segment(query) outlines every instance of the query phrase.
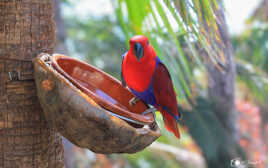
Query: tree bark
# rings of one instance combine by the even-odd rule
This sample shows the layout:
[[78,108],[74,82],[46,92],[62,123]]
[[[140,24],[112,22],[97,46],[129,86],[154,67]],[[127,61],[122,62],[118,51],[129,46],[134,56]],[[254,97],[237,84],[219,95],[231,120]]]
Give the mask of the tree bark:
[[33,68],[31,60],[42,52],[52,53],[55,42],[55,31],[53,19],[53,0],[14,0],[10,1],[4,0],[0,0],[0,91],[0,167],[9,168],[14,168],[18,167],[27,168],[39,167],[43,168],[48,167],[64,167],[63,160],[63,150],[60,136],[53,128],[49,128],[46,122],[36,94],[36,90],[33,77]]

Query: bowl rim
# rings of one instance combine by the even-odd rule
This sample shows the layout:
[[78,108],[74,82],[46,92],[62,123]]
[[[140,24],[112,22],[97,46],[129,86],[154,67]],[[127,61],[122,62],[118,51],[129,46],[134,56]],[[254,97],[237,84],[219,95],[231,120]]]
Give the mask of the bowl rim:
[[[124,109],[111,103],[110,102],[103,99],[89,89],[86,88],[80,84],[75,80],[67,73],[63,70],[57,62],[57,60],[62,59],[75,61],[88,67],[94,71],[98,73],[100,73],[113,82],[121,86],[119,87],[130,93],[134,96],[129,89],[126,88],[121,85],[119,81],[112,76],[107,73],[88,63],[75,58],[74,58],[60,54],[53,54],[52,56],[51,63],[55,70],[64,76],[73,83],[73,85],[84,92],[98,104],[107,111],[111,114],[115,116],[133,123],[143,125],[147,125],[151,124],[155,122],[154,115],[150,113],[145,115],[134,113],[129,110]],[[149,106],[145,104],[144,104],[147,108]],[[116,109],[118,111],[113,111]],[[119,110],[120,114],[118,112]]]

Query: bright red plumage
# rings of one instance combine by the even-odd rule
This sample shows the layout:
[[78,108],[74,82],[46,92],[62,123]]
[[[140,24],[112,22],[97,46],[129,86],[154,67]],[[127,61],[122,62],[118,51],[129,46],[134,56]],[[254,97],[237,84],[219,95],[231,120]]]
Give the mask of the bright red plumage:
[[[159,62],[157,66],[157,56],[153,48],[149,43],[147,37],[143,36],[134,36],[130,41],[130,48],[123,60],[122,65],[122,75],[123,79],[128,86],[136,92],[142,92],[146,94],[152,94],[155,98],[156,104],[153,104],[162,114],[166,129],[174,134],[178,138],[180,138],[180,135],[177,123],[177,119],[179,118],[179,114],[177,106],[176,94],[175,93],[170,75],[165,65]],[[139,43],[143,48],[143,55],[139,61],[134,51],[134,44]],[[148,90],[150,85],[152,85],[152,93]],[[145,97],[139,97],[147,103]]]

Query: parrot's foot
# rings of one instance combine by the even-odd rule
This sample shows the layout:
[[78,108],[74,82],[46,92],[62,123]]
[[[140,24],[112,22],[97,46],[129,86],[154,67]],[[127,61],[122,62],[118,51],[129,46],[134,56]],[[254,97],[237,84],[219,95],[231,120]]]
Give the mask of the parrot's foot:
[[129,104],[131,106],[133,106],[139,101],[141,100],[137,97],[132,97],[134,98],[130,99]]
[[142,115],[147,115],[145,114],[153,113],[154,120],[155,118],[155,111],[156,111],[158,110],[154,107],[152,107],[148,109],[143,112]]
[[151,113],[156,113],[154,112],[158,110],[154,107],[152,107],[148,109],[143,112],[142,115],[145,115]]

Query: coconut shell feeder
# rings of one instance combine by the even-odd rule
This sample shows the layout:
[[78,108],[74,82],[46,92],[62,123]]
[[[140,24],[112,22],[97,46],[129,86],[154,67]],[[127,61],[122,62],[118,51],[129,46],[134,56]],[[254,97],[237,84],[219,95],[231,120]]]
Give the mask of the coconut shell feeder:
[[143,149],[149,145],[159,137],[161,136],[159,128],[156,123],[152,114],[142,115],[149,107],[141,101],[137,102],[134,106],[130,106],[128,101],[135,96],[127,89],[122,86],[119,81],[102,71],[86,63],[73,58],[58,54],[51,55],[47,54],[42,54],[33,60],[35,80],[37,87],[37,91],[40,103],[43,109],[48,124],[58,129],[56,130],[73,143],[80,147],[87,148],[97,153],[134,153]]

